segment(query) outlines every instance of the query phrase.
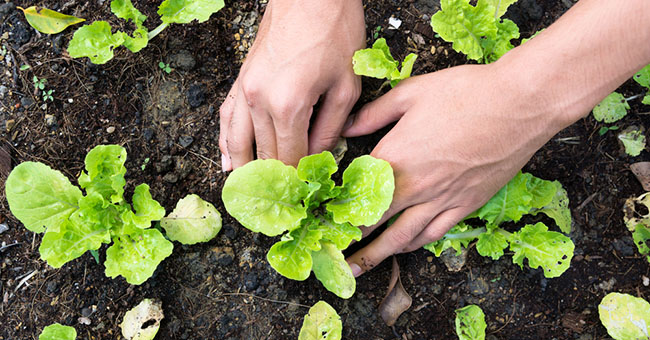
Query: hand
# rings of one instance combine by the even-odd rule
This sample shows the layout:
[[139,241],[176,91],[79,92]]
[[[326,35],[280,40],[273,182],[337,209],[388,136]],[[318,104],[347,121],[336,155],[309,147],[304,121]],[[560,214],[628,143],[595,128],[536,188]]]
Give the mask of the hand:
[[342,134],[347,137],[369,134],[394,121],[400,120],[374,149],[372,155],[390,162],[395,172],[396,186],[393,203],[378,225],[363,229],[364,237],[396,213],[403,212],[397,220],[373,241],[348,259],[355,276],[362,274],[393,254],[412,251],[440,238],[458,222],[484,204],[525,165],[533,153],[569,122],[554,111],[554,106],[540,101],[537,91],[530,86],[518,86],[531,81],[517,82],[512,70],[504,69],[497,64],[461,66],[405,80],[387,94],[363,107],[356,115],[350,117]]
[[[365,46],[365,29],[363,8],[360,0],[272,0],[268,4],[255,41],[241,69],[238,77],[220,109],[220,126],[219,147],[222,153],[222,171],[228,171],[241,166],[253,159],[253,143],[256,147],[258,158],[275,158],[292,165],[297,165],[299,159],[309,153],[319,152],[334,147],[349,113],[360,94],[361,88],[360,78],[354,74],[352,67],[352,54]],[[308,134],[313,107],[321,99],[320,109]]]

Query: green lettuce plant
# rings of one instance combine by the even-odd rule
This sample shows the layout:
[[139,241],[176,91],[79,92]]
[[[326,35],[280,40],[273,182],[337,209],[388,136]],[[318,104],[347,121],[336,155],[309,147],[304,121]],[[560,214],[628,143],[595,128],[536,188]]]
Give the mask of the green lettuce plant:
[[147,17],[134,7],[131,0],[112,0],[110,6],[112,11],[118,18],[131,21],[135,28],[131,34],[120,31],[113,33],[111,25],[105,21],[96,21],[89,25],[85,25],[77,30],[69,44],[68,51],[69,55],[74,58],[89,57],[94,64],[104,64],[114,57],[113,50],[120,46],[124,46],[135,53],[147,46],[148,42],[173,23],[187,24],[193,21],[204,22],[208,20],[211,15],[224,7],[224,0],[166,0],[161,3],[158,10],[162,23],[151,32],[143,25]]
[[403,61],[401,71],[399,68],[399,62],[394,59],[391,54],[388,46],[384,37],[376,40],[371,48],[359,50],[354,53],[353,58],[353,67],[355,74],[382,79],[386,79],[389,84],[394,88],[400,81],[410,77],[417,55],[413,53],[409,54]]
[[308,315],[305,316],[299,335],[299,340],[342,340],[342,323],[338,314],[334,308],[324,301],[319,301],[309,309]]
[[476,248],[479,254],[497,260],[502,257],[507,246],[513,253],[513,262],[523,267],[525,258],[531,268],[542,267],[545,277],[551,278],[559,276],[569,268],[574,249],[574,245],[570,238],[559,232],[549,231],[547,226],[541,222],[531,225],[527,225],[515,232],[509,232],[502,227],[504,222],[517,222],[525,215],[545,214],[554,220],[562,232],[568,234],[571,230],[571,215],[568,205],[569,201],[566,192],[559,182],[542,180],[530,174],[520,172],[482,207],[455,226],[442,239],[424,246],[438,257],[445,250],[451,248],[460,253],[462,247],[467,248],[471,242],[476,241]]
[[469,0],[441,0],[441,10],[434,14],[431,19],[431,25],[434,31],[444,40],[452,43],[452,49],[465,54],[470,59],[483,63],[491,63],[498,59],[512,48],[511,40],[519,38],[520,34],[518,26],[512,20],[500,18],[506,13],[509,6],[518,0],[478,0],[476,6],[471,5]]
[[638,298],[628,294],[615,293],[611,293],[604,297],[598,307],[599,315],[601,322],[611,337],[616,340],[646,340],[650,339],[650,303],[641,298]]
[[89,251],[96,251],[104,244],[112,244],[106,251],[105,274],[110,277],[123,276],[130,284],[141,284],[151,276],[160,262],[172,253],[173,246],[157,228],[151,228],[153,221],[162,220],[162,227],[166,229],[170,238],[189,243],[209,240],[221,229],[221,221],[219,214],[213,206],[193,196],[183,199],[171,215],[165,219],[165,209],[151,196],[148,184],[141,184],[134,188],[131,205],[124,198],[126,149],[118,145],[99,145],[92,149],[85,158],[85,169],[78,178],[79,187],[85,190],[85,195],[60,172],[38,162],[24,162],[15,167],[7,178],[5,191],[11,212],[21,221],[28,230],[39,233],[45,232],[39,250],[42,259],[56,269]]
[[456,320],[455,318],[456,332],[460,340],[485,340],[485,331],[487,327],[485,320],[485,316],[481,308],[476,305],[469,305],[456,310]]
[[363,156],[354,160],[344,172],[342,185],[337,187],[331,177],[338,169],[335,159],[329,151],[301,158],[297,169],[276,160],[257,160],[233,171],[225,182],[222,193],[222,197],[226,210],[245,227],[254,232],[260,232],[268,236],[277,236],[284,233],[280,241],[273,245],[266,256],[270,265],[282,275],[294,280],[306,280],[312,271],[328,290],[343,298],[348,298],[353,295],[356,285],[355,279],[341,252],[354,240],[360,240],[362,234],[357,226],[368,226],[376,224],[391,204],[394,187],[393,169],[388,162],[368,156]]
[[62,324],[55,323],[44,328],[39,336],[39,340],[75,340],[77,336],[77,332],[73,327],[61,325]]

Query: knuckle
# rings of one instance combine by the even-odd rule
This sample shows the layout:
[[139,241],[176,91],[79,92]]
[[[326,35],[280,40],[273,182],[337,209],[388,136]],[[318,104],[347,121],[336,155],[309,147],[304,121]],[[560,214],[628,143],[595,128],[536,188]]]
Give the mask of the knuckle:
[[229,119],[232,117],[233,109],[231,104],[229,103],[224,102],[220,107],[219,110],[219,114],[222,120],[223,119]]
[[392,243],[399,245],[405,245],[410,243],[410,242],[413,238],[413,236],[411,232],[408,228],[396,228],[389,234],[389,238]]
[[248,80],[242,80],[241,89],[247,102],[250,107],[254,107],[257,106],[261,99],[262,94],[263,90],[259,82]]
[[268,152],[267,151],[259,150],[257,152],[257,158],[260,159],[271,159],[276,158]]
[[245,152],[246,152],[247,147],[243,141],[238,138],[234,136],[228,136],[227,139],[227,150],[232,154],[241,154]]

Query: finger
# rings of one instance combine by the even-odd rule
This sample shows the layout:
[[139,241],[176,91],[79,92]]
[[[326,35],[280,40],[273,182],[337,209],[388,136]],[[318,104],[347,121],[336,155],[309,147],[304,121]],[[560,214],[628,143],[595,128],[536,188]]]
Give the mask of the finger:
[[248,105],[240,89],[236,98],[236,102],[227,136],[227,150],[231,158],[233,170],[253,160],[253,153],[254,131],[253,124]]
[[227,136],[233,114],[236,95],[238,88],[238,81],[235,81],[224,101],[220,107],[219,114],[219,137],[218,142],[222,157],[222,171],[224,172],[232,170],[232,164],[228,153],[227,142]]
[[406,247],[401,252],[410,252],[419,249],[425,245],[440,239],[453,227],[469,214],[465,208],[457,208],[445,211],[434,218],[414,240]]
[[406,111],[404,96],[404,87],[397,87],[378,99],[363,106],[357,113],[350,116],[346,122],[343,131],[343,137],[353,137],[370,134],[389,124],[399,119]]
[[342,129],[347,117],[360,94],[361,86],[358,79],[355,79],[350,87],[348,83],[331,89],[326,93],[323,104],[318,113],[309,135],[309,154],[319,153],[324,150],[331,150],[336,144],[341,134]]
[[254,129],[257,157],[258,159],[274,159],[278,158],[277,151],[275,129],[271,116],[264,109],[254,106],[250,108]]
[[[282,161],[286,164],[296,166],[301,158],[307,155],[308,149],[308,129],[310,117],[314,108],[310,106],[306,109],[300,109],[297,114],[289,115],[285,114],[278,116],[283,118],[273,120],[275,127],[277,151],[278,159]],[[286,119],[286,117],[293,117],[293,119]]]
[[356,277],[373,268],[389,256],[400,252],[411,243],[414,238],[428,225],[435,213],[431,203],[416,206],[406,209],[396,221],[368,245],[357,252],[347,259],[355,277]]

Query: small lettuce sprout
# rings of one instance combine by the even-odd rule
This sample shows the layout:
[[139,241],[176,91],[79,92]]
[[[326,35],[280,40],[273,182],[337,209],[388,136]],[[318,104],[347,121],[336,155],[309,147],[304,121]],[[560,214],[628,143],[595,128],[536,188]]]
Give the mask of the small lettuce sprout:
[[650,65],[647,65],[633,76],[634,81],[646,88],[646,92],[644,97],[642,103],[646,105],[650,105]]
[[280,241],[273,245],[266,256],[270,265],[284,277],[301,281],[307,279],[312,271],[328,290],[342,298],[350,298],[355,290],[356,282],[342,252],[352,241],[361,239],[361,230],[356,226],[376,224],[391,204],[394,188],[394,180],[392,168],[388,162],[368,156],[356,158],[343,173],[343,184],[337,187],[331,177],[339,168],[332,154],[326,151],[320,154],[311,155],[301,159],[297,168],[285,165],[277,160],[255,160],[233,171],[225,182],[222,193],[222,197],[226,210],[245,227],[254,232],[260,232],[268,236],[276,236],[284,233]]
[[183,244],[189,245],[210,240],[216,236],[221,229],[222,225],[221,216],[213,205],[203,200],[197,195],[192,194],[178,201],[175,209],[166,217],[161,220],[161,226],[166,232],[167,238],[173,241],[177,241]]
[[342,323],[339,316],[334,308],[324,301],[319,301],[309,309],[309,313],[305,316],[302,327],[299,334],[299,340],[342,340]]
[[391,54],[388,46],[384,38],[380,38],[375,41],[372,48],[364,49],[356,51],[353,57],[353,67],[355,74],[382,79],[386,79],[390,83],[391,87],[395,87],[400,81],[410,77],[417,55],[412,53],[407,56],[403,62],[401,70],[399,68],[399,62],[394,59]]
[[607,123],[612,123],[617,121],[621,119],[626,116],[630,107],[627,101],[623,95],[617,92],[613,92],[613,93],[609,95],[600,103],[594,107],[593,112],[594,117],[597,121]]
[[513,47],[511,40],[519,38],[520,34],[518,26],[512,20],[500,18],[506,13],[509,6],[518,0],[478,0],[476,7],[471,5],[469,0],[441,0],[441,10],[434,14],[431,19],[431,25],[433,29],[443,40],[453,43],[452,48],[457,51],[466,54],[468,58],[486,64],[496,61]]
[[59,33],[68,27],[85,21],[84,19],[60,13],[49,9],[35,6],[32,6],[26,9],[20,7],[16,7],[23,12],[27,21],[33,28],[42,33],[49,34],[54,34]]
[[153,340],[158,331],[160,326],[160,322],[164,317],[163,311],[161,305],[161,301],[157,300],[144,299],[135,307],[125,313],[123,321],[120,325],[124,338],[128,340]]
[[641,340],[650,339],[650,303],[641,298],[638,298],[627,294],[615,293],[611,293],[604,297],[598,307],[599,315],[601,322],[606,329],[609,335],[616,340]]
[[485,321],[485,316],[481,308],[476,305],[470,305],[456,310],[456,320],[455,318],[456,332],[460,340],[485,340],[485,332],[487,325]]
[[[574,245],[570,238],[559,232],[549,231],[547,226],[540,222],[533,225],[527,225],[515,232],[509,232],[499,226],[505,222],[517,222],[525,215],[536,215],[542,213],[553,219],[563,233],[571,233],[571,216],[567,194],[559,182],[542,180],[530,174],[520,172],[482,207],[455,226],[442,238],[423,247],[438,256],[446,249],[453,248],[459,255],[462,247],[467,248],[472,241],[477,240],[476,247],[479,254],[497,260],[502,257],[507,246],[513,253],[513,262],[522,268],[526,259],[531,268],[542,267],[544,276],[548,278],[558,277],[569,268],[574,249]],[[472,221],[477,219],[481,221],[482,227],[474,227]]]
[[45,327],[39,336],[39,340],[75,340],[77,335],[76,331],[73,327],[61,325],[61,324],[56,323]]
[[619,133],[618,138],[620,140],[624,147],[626,154],[634,157],[639,156],[646,146],[646,139],[643,127],[631,126]]
[[648,257],[646,258],[650,263],[650,212],[644,215],[637,211],[636,206],[644,206],[650,210],[650,193],[646,193],[636,198],[630,198],[626,200],[623,211],[624,211],[624,221],[628,229],[632,234],[634,242],[635,243],[640,254]]
[[[85,195],[60,172],[38,162],[24,162],[15,167],[7,178],[5,190],[11,212],[21,221],[28,230],[39,233],[45,232],[39,250],[42,259],[56,269],[89,251],[96,251],[104,244],[113,244],[106,250],[105,274],[110,277],[123,276],[130,284],[141,284],[151,276],[160,262],[172,253],[173,246],[157,228],[151,228],[152,222],[163,219],[166,210],[151,195],[147,184],[136,185],[130,205],[124,198],[126,149],[118,145],[100,145],[90,150],[85,159],[85,169],[78,178],[78,182]],[[193,201],[196,205],[181,203],[167,221],[172,235],[179,240],[186,240],[180,234],[195,233],[192,243],[206,241],[220,229],[221,221],[216,210],[210,210],[211,205],[193,196],[184,200]]]
[[86,25],[77,30],[69,44],[68,51],[69,55],[74,58],[89,57],[94,64],[104,64],[114,57],[114,49],[120,46],[124,46],[135,53],[147,46],[149,41],[156,36],[172,23],[189,23],[193,21],[204,22],[208,20],[211,15],[224,7],[224,0],[165,0],[160,5],[158,11],[162,24],[150,32],[143,24],[147,17],[134,7],[131,0],[112,0],[111,5],[111,10],[118,18],[130,21],[135,25],[135,30],[130,34],[120,31],[113,33],[110,24],[105,21],[96,21],[90,25]]

